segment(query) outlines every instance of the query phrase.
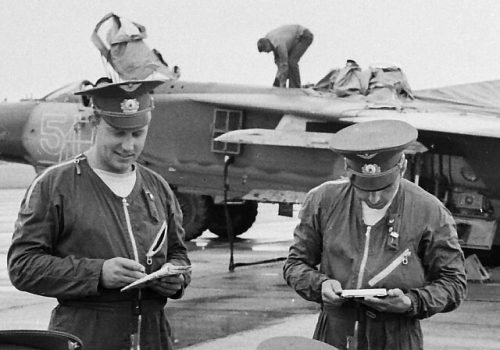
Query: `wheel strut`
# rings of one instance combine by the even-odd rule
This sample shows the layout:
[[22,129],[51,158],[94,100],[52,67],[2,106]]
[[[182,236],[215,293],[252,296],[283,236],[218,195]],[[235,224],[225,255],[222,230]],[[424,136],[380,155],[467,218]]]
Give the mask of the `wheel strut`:
[[226,155],[224,159],[225,162],[224,167],[224,208],[228,235],[230,248],[229,272],[234,272],[234,269],[239,266],[247,266],[260,264],[277,262],[281,261],[286,260],[286,257],[281,257],[273,259],[244,263],[234,263],[234,234],[228,206],[228,193],[229,189],[228,174],[229,165],[234,164],[234,156],[228,156]]

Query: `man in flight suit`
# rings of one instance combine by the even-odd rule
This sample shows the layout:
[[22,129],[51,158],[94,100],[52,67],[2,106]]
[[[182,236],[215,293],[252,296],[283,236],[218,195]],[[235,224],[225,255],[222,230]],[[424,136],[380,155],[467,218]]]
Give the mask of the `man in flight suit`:
[[264,37],[258,40],[257,45],[259,52],[274,52],[275,63],[278,69],[273,86],[278,87],[286,87],[286,81],[289,80],[289,88],[301,88],[301,81],[299,67],[299,61],[307,49],[313,41],[313,34],[305,27],[298,25],[286,25],[277,28],[271,31]]
[[94,139],[89,150],[70,160],[49,168],[37,176],[27,191],[21,205],[11,246],[8,252],[8,270],[12,284],[20,290],[57,299],[59,303],[52,313],[49,330],[69,333],[82,340],[84,349],[103,350],[139,349],[146,350],[172,350],[169,327],[164,310],[167,300],[180,298],[190,281],[189,272],[172,275],[152,281],[140,288],[121,291],[123,287],[165,266],[177,265],[190,266],[184,239],[181,209],[170,187],[161,176],[136,162],[143,149],[154,106],[150,92],[163,81],[133,81],[113,84],[100,79],[100,83],[92,89],[78,92],[92,97],[94,112],[91,121]]
[[[466,279],[463,254],[458,241],[455,223],[451,214],[438,199],[413,183],[403,178],[407,165],[404,150],[417,139],[417,130],[407,123],[388,119],[351,125],[333,135],[330,145],[333,150],[345,158],[347,178],[324,183],[309,192],[299,213],[300,221],[294,232],[294,240],[284,267],[284,277],[289,285],[304,298],[321,304],[321,311],[313,337],[341,349],[380,349],[423,350],[423,338],[419,320],[441,312],[448,312],[457,308],[466,296]],[[387,290],[386,297],[347,298],[341,295],[345,289],[375,289]]]

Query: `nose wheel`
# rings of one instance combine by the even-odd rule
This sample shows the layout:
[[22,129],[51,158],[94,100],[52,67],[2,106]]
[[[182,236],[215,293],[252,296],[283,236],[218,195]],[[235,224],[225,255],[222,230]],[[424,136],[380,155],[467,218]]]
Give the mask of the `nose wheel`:
[[[240,204],[232,204],[228,205],[228,208],[231,222],[234,236],[239,236],[248,230],[253,224],[255,222],[258,211],[258,203],[254,201],[245,201]],[[221,203],[220,205],[213,205],[208,227],[209,231],[222,238],[228,238],[229,231],[226,222],[224,207]]]
[[207,230],[211,211],[212,211],[213,201],[210,196],[197,195],[193,194],[176,192],[176,196],[180,205],[183,215],[183,227],[185,231],[185,240],[189,241],[201,236],[204,231]]

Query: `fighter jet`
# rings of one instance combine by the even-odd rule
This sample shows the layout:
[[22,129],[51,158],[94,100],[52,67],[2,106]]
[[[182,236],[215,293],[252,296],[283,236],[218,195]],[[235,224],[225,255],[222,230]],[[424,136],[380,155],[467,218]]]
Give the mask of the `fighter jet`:
[[[177,80],[167,82],[153,91],[155,108],[147,141],[140,162],[161,174],[175,190],[185,214],[185,227],[188,240],[198,237],[206,228],[220,236],[228,236],[228,230],[223,203],[229,203],[231,226],[234,235],[241,235],[252,225],[256,217],[259,202],[280,203],[280,214],[290,215],[291,205],[300,203],[309,190],[325,181],[344,176],[344,161],[329,149],[329,140],[339,130],[348,125],[377,119],[400,120],[410,123],[420,131],[418,141],[409,151],[410,166],[406,176],[440,199],[454,214],[464,248],[473,249],[485,263],[497,263],[500,255],[497,223],[500,216],[500,130],[499,81],[494,81],[412,92],[408,89],[397,91],[397,85],[374,89],[366,94],[353,91],[341,97],[330,87],[320,84],[299,89],[289,89],[227,84],[185,82]],[[40,99],[0,104],[0,160],[30,164],[38,171],[83,152],[90,146],[92,132],[87,119],[91,112],[90,101],[72,94],[85,88],[91,82],[84,80],[68,85]]]
[[[308,191],[323,182],[345,176],[344,160],[330,150],[329,143],[337,131],[349,125],[379,119],[407,121],[419,130],[418,141],[408,149],[409,168],[405,176],[439,198],[449,209],[456,219],[460,240],[464,248],[476,253],[485,264],[500,264],[500,235],[497,230],[500,213],[500,108],[500,80],[417,91],[412,90],[402,69],[396,65],[376,63],[363,70],[350,58],[344,67],[332,70],[317,83],[295,89],[256,86],[240,84],[204,83],[181,81],[178,68],[170,69],[158,52],[147,47],[141,40],[146,37],[144,27],[109,13],[96,26],[92,38],[103,58],[107,77],[113,80],[160,78],[166,82],[153,91],[155,108],[145,147],[139,161],[162,175],[176,192],[184,214],[184,225],[187,241],[199,236],[207,229],[222,237],[240,236],[251,227],[257,216],[259,202],[279,203],[279,215],[293,215],[293,204],[300,204]],[[0,104],[0,160],[30,164],[39,172],[49,166],[75,156],[89,148],[92,138],[89,117],[92,112],[91,100],[73,94],[93,84],[87,80],[81,80],[67,85],[39,99]],[[145,62],[127,64],[126,52],[131,52]],[[125,23],[129,32],[127,37],[119,26]]]

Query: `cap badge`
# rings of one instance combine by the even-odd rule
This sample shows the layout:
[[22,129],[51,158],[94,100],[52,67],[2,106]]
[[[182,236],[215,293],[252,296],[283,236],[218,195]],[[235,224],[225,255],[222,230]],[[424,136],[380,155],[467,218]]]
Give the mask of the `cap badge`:
[[365,159],[371,159],[377,155],[379,153],[374,153],[368,154],[370,153],[367,153],[363,154],[357,154],[358,157]]
[[77,350],[81,347],[80,346],[78,342],[73,342],[69,340],[68,341],[68,350]]
[[135,99],[125,99],[121,104],[121,108],[124,113],[127,114],[136,113],[139,109],[139,102]]
[[365,164],[362,168],[362,172],[363,174],[374,175],[379,174],[381,173],[381,169],[379,165],[375,164]]

